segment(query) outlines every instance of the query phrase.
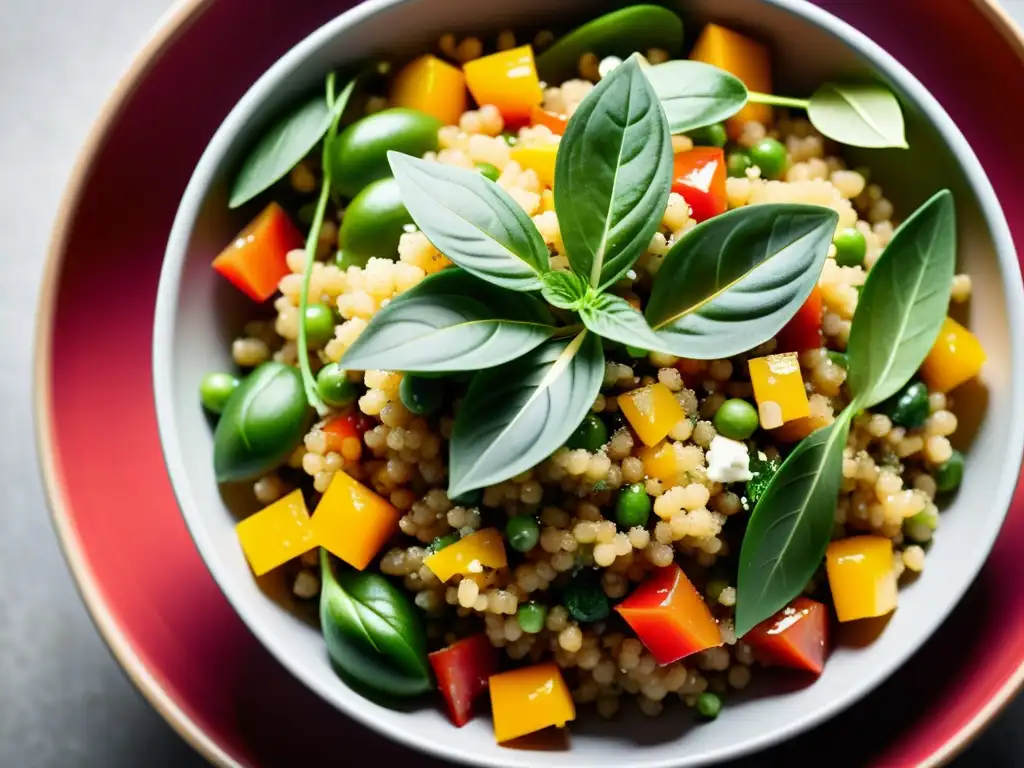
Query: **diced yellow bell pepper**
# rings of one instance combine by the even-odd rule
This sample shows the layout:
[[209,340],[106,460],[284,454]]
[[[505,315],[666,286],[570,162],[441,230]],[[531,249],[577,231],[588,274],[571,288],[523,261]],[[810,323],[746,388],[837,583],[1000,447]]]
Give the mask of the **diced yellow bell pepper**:
[[318,546],[301,490],[295,490],[237,524],[236,532],[245,555],[254,574],[259,577]]
[[507,557],[502,534],[497,528],[487,528],[472,534],[424,559],[424,564],[444,583],[457,574],[473,576],[482,572],[483,568],[498,569],[507,567]]
[[318,543],[341,560],[362,571],[373,559],[389,538],[397,532],[401,513],[387,501],[342,471],[337,471],[315,510],[312,521]]
[[555,210],[553,192],[549,189],[544,189],[541,194],[541,206],[543,212],[552,212]]
[[946,393],[978,375],[986,360],[986,354],[980,342],[974,334],[951,318],[947,317],[936,341],[921,367],[920,372],[921,377],[931,390]]
[[658,382],[626,393],[618,396],[618,404],[623,414],[642,441],[649,446],[654,446],[666,437],[671,430],[686,414],[668,386]]
[[[771,56],[766,46],[743,35],[715,24],[707,24],[690,54],[691,59],[715,66],[732,74],[743,82],[749,90],[768,94],[772,92]],[[754,121],[770,126],[772,119],[772,109],[769,105],[749,103],[727,122],[728,133],[734,139],[739,136],[744,123]]]
[[826,554],[826,572],[839,622],[882,616],[894,610],[897,604],[897,581],[893,565],[892,542],[886,537],[866,535],[832,541]]
[[527,45],[480,58],[466,63],[463,67],[469,89],[478,105],[495,105],[506,122],[524,123],[529,121],[532,108],[542,103],[542,92],[531,46]]
[[780,427],[785,423],[810,416],[810,406],[801,373],[798,357],[796,353],[782,354],[750,359],[748,363],[755,399],[758,404],[760,423],[763,429],[774,429]]
[[467,105],[466,81],[463,71],[431,55],[425,55],[406,65],[395,77],[391,86],[390,99],[393,106],[415,109],[432,115],[448,125],[457,125]]
[[511,151],[511,159],[519,164],[522,168],[534,170],[541,184],[551,189],[554,184],[555,167],[558,144],[543,144],[531,146],[516,146]]
[[501,743],[553,726],[564,727],[566,723],[575,719],[575,709],[571,694],[558,666],[553,663],[545,663],[498,674],[489,678],[489,687],[496,740]]
[[682,455],[683,446],[676,442],[666,441],[655,446],[642,448],[639,453],[646,475],[667,483],[678,484],[683,473],[682,466]]

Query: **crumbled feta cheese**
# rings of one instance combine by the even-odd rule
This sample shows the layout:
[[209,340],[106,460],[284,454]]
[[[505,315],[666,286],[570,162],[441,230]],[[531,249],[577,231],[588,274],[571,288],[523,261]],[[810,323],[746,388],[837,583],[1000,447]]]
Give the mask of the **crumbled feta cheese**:
[[707,455],[708,468],[707,475],[712,481],[723,483],[744,482],[751,480],[753,476],[749,469],[749,454],[745,443],[720,436],[714,437]]

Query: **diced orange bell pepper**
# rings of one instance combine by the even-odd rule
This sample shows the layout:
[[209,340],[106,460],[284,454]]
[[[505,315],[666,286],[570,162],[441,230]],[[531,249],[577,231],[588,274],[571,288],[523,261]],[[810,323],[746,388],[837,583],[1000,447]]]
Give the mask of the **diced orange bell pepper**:
[[654,446],[665,438],[671,430],[686,414],[668,386],[658,382],[623,394],[617,398],[620,409],[636,433],[647,446]]
[[213,268],[255,301],[263,302],[277,291],[279,281],[291,272],[287,264],[286,258],[289,251],[303,247],[304,239],[281,207],[276,203],[271,203],[248,225],[237,236],[212,262]]
[[387,501],[355,480],[343,471],[337,471],[315,510],[312,521],[318,543],[337,557],[358,570],[362,570],[370,563],[390,537],[396,534],[401,513]]
[[448,125],[457,125],[467,105],[466,79],[462,70],[428,54],[409,63],[396,75],[391,85],[390,100],[393,106],[411,108],[432,115]]
[[826,553],[826,570],[836,612],[840,622],[882,616],[894,610],[897,605],[897,579],[895,574],[891,539],[881,536],[863,535],[831,542]]
[[441,650],[429,654],[429,660],[437,678],[438,686],[447,703],[452,720],[456,727],[461,727],[471,719],[474,702],[487,691],[489,678],[497,672],[499,664],[498,650],[491,643],[486,634],[481,632],[461,640]]
[[530,146],[517,146],[511,149],[511,159],[519,164],[522,168],[534,170],[543,187],[552,188],[554,183],[555,168],[558,144],[543,144]]
[[674,178],[672,190],[682,196],[691,207],[691,216],[696,222],[701,222],[725,212],[728,206],[726,187],[727,174],[724,150],[717,147],[696,147],[691,150],[674,155]]
[[676,484],[681,480],[682,470],[682,456],[683,446],[678,442],[666,441],[652,447],[644,446],[638,454],[643,464],[646,475],[667,483]]
[[571,694],[557,665],[553,663],[545,663],[498,674],[490,677],[489,686],[496,741],[502,743],[553,726],[561,727],[575,719],[575,709]]
[[809,671],[815,674],[822,672],[828,649],[829,625],[828,609],[821,603],[800,595],[791,604],[760,624],[743,636],[743,640],[751,646],[760,661],[767,665],[774,665]]
[[810,407],[796,352],[750,359],[748,363],[755,399],[758,404],[760,423],[763,429],[775,429],[787,422],[810,416]]
[[677,564],[655,569],[641,585],[615,609],[631,627],[659,665],[668,664],[690,655],[722,644],[721,632],[706,603]]
[[[770,94],[772,90],[771,56],[766,46],[743,35],[715,24],[707,24],[690,54],[691,59],[710,64],[731,73],[743,82],[750,91]],[[755,121],[770,127],[772,120],[772,108],[768,105],[748,103],[734,116],[728,120],[726,124],[729,135],[734,139],[739,136],[745,123]]]
[[542,92],[531,46],[527,45],[480,58],[466,63],[463,67],[469,89],[478,105],[495,105],[507,123],[525,123],[530,120],[532,108],[542,103]]
[[295,490],[256,513],[236,524],[236,532],[247,560],[254,574],[259,577],[318,546],[301,490]]
[[531,117],[530,122],[535,126],[541,125],[547,127],[553,134],[560,135],[564,135],[569,119],[567,116],[543,109],[541,106],[536,106],[531,109]]
[[931,390],[945,393],[977,376],[986,360],[986,354],[978,338],[966,328],[948,316],[943,324],[939,336],[920,369],[921,377]]
[[791,352],[799,353],[810,350],[817,349],[821,346],[821,328],[823,317],[823,299],[821,290],[816,285],[805,302],[793,317],[776,336],[777,344],[776,351],[780,353]]
[[507,567],[507,557],[502,532],[495,528],[487,528],[472,534],[424,559],[424,564],[444,583],[457,574],[471,576],[482,572],[483,568],[498,569]]

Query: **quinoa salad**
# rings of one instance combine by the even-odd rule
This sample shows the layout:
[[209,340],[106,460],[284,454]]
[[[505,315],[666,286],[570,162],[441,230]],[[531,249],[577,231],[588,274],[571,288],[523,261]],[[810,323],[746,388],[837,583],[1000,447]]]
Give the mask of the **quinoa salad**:
[[[298,600],[317,604],[326,651],[340,677],[374,699],[440,701],[457,727],[488,711],[501,744],[572,721],[579,706],[611,719],[631,701],[646,715],[690,708],[698,719],[713,719],[755,675],[787,675],[811,685],[824,668],[837,624],[883,618],[897,608],[899,586],[923,571],[944,501],[959,487],[966,458],[955,448],[957,388],[978,375],[986,358],[979,341],[951,315],[971,297],[971,278],[956,272],[955,202],[941,190],[915,210],[896,210],[868,168],[847,165],[847,145],[900,153],[907,145],[897,96],[874,83],[826,83],[806,100],[773,92],[773,52],[754,37],[709,23],[685,51],[681,19],[664,8],[640,5],[614,12],[560,36],[546,30],[438,40],[437,49],[410,61],[371,62],[337,76],[269,128],[237,172],[230,201],[250,222],[213,262],[214,270],[272,313],[241,327],[230,349],[236,371],[210,373],[199,385],[201,403],[215,421],[214,461],[218,482],[247,484],[259,510],[237,524],[239,543],[256,577],[279,571]],[[622,40],[619,28],[644,29],[644,39]]]

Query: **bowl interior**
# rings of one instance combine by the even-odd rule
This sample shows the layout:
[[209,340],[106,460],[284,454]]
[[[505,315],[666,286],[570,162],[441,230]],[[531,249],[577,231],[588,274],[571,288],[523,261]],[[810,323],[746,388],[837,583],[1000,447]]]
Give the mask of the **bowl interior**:
[[478,718],[456,733],[439,708],[392,710],[367,700],[347,688],[331,671],[319,633],[305,621],[278,577],[253,580],[238,545],[233,523],[256,506],[246,489],[221,492],[212,473],[210,427],[197,404],[196,389],[204,372],[230,367],[230,341],[253,314],[253,306],[210,270],[210,261],[254,212],[227,210],[227,181],[254,136],[297,94],[318,87],[326,70],[384,53],[401,55],[429,49],[442,32],[462,29],[483,32],[548,24],[559,29],[598,12],[581,0],[498,0],[469,4],[456,0],[370,0],[319,30],[281,60],[247,94],[219,129],[193,176],[176,219],[163,270],[157,308],[154,370],[158,415],[166,460],[183,513],[200,551],[217,582],[254,633],[300,680],[349,714],[409,744],[455,760],[492,765],[598,765],[624,761],[639,766],[703,764],[760,748],[805,728],[845,706],[882,680],[924,641],[955,604],[980,567],[1002,522],[1020,461],[1022,435],[1016,329],[1020,327],[1021,287],[1009,234],[990,187],[968,145],[939,106],[908,73],[864,37],[802,0],[676,0],[690,38],[708,18],[753,32],[774,47],[779,92],[805,93],[827,79],[867,75],[885,80],[900,94],[907,120],[910,151],[862,152],[851,160],[869,166],[902,218],[940,187],[951,187],[956,198],[961,270],[971,273],[976,299],[970,309],[970,323],[990,354],[981,386],[957,399],[957,412],[971,428],[969,468],[957,501],[946,511],[923,576],[903,590],[899,609],[868,646],[851,632],[841,640],[822,676],[812,685],[795,684],[792,677],[770,676],[712,723],[693,727],[689,715],[669,713],[652,721],[630,712],[612,728],[587,713],[572,727],[572,744],[522,752],[495,746],[488,718]]

